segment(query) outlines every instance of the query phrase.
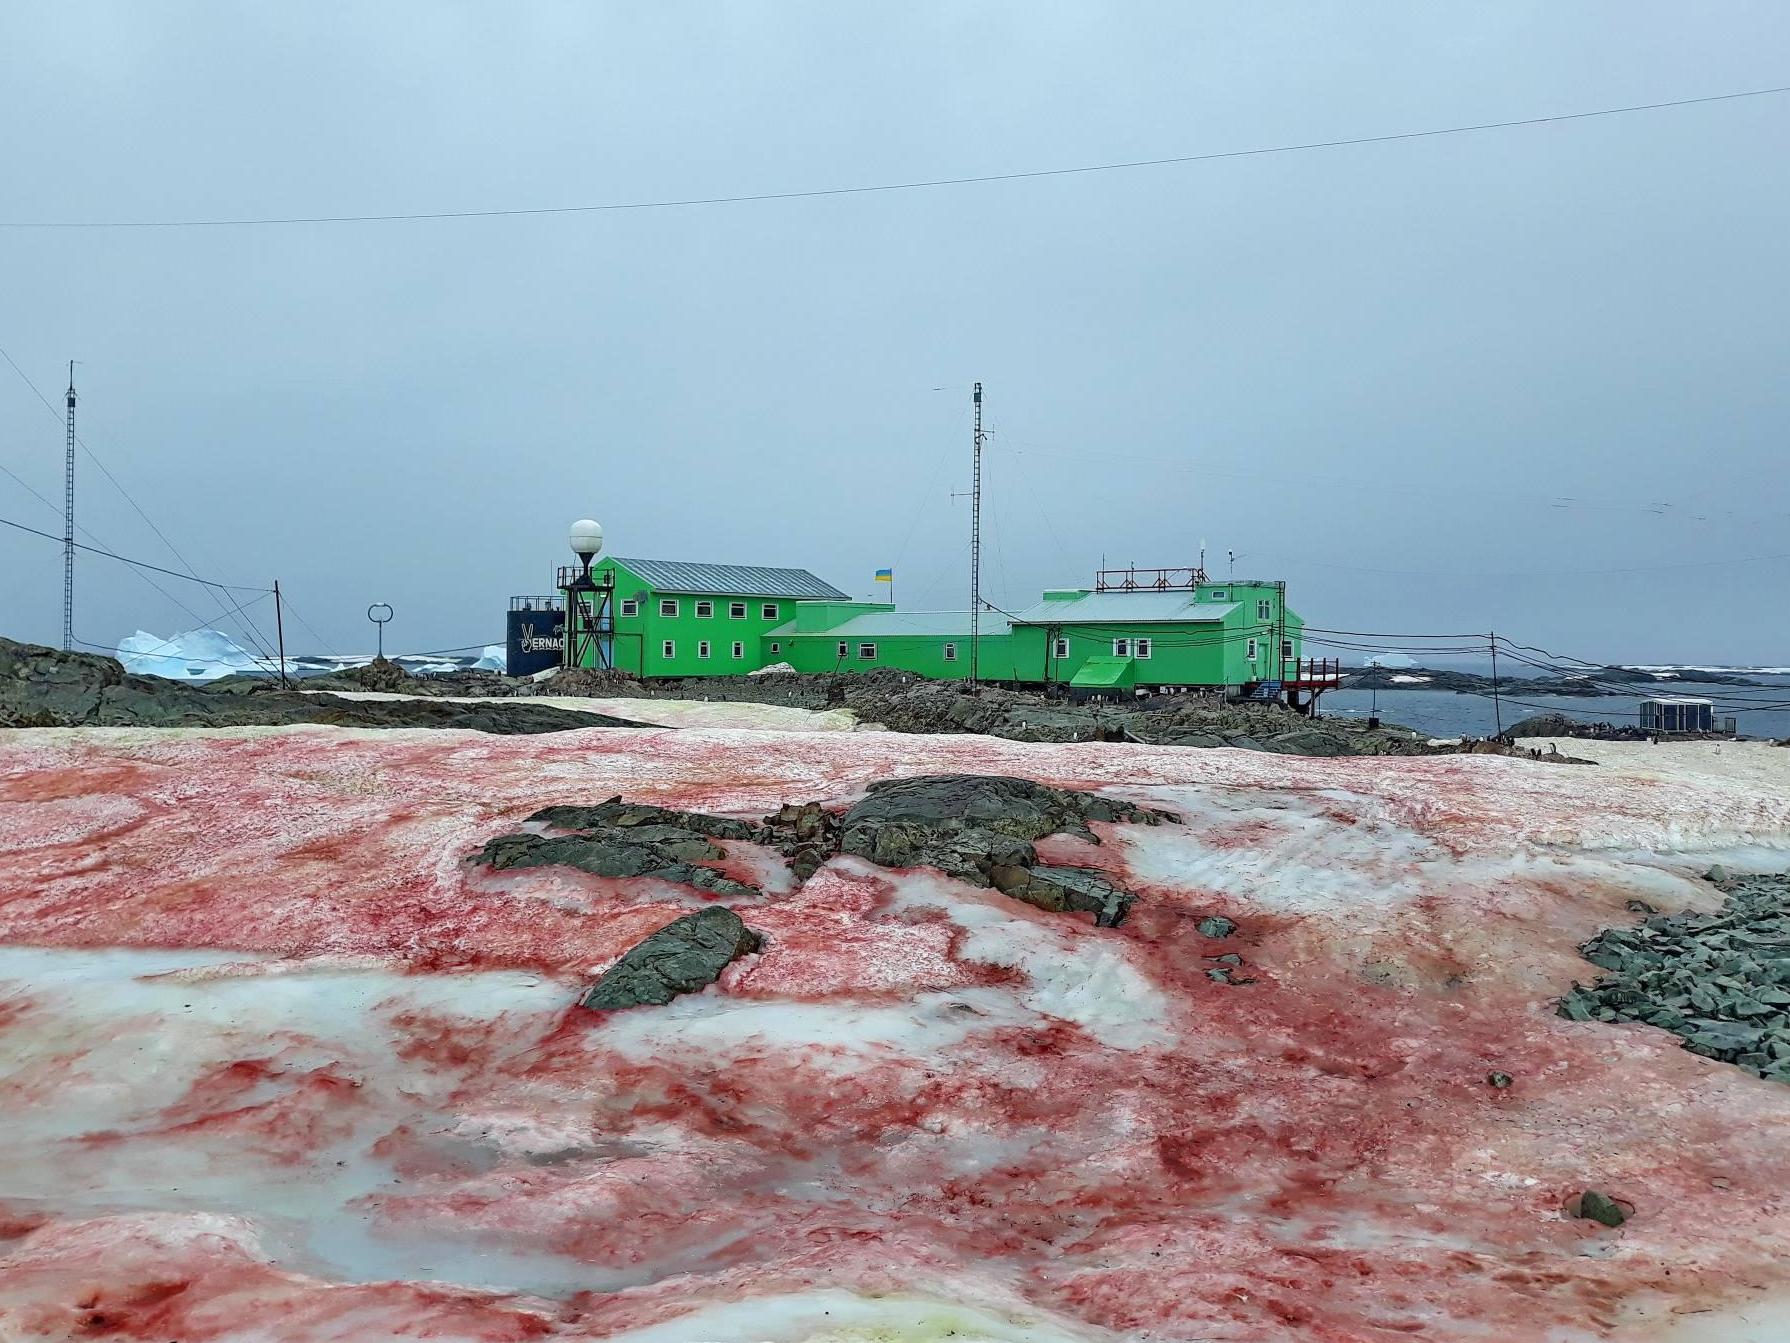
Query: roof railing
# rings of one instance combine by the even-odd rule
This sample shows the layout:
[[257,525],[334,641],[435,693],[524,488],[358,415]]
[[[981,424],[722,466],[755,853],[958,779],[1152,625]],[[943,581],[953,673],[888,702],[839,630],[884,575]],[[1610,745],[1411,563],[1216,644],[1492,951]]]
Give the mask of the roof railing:
[[1124,591],[1164,591],[1193,590],[1207,582],[1206,570],[1199,566],[1139,569],[1132,565],[1121,569],[1102,569],[1097,571],[1095,592]]

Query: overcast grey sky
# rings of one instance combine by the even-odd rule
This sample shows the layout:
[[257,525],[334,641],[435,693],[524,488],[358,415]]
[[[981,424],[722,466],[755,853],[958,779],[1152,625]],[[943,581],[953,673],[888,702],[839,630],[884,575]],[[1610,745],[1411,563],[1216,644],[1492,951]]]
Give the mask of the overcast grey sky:
[[[904,607],[966,606],[969,383],[987,387],[988,593],[1009,610],[1111,562],[1188,564],[1205,538],[1211,567],[1289,580],[1292,606],[1315,625],[1362,630],[1486,630],[1592,657],[1788,662],[1786,563],[1713,563],[1790,552],[1790,491],[1782,465],[1790,412],[1790,95],[1529,128],[1210,163],[891,194],[616,213],[265,228],[0,231],[0,343],[60,409],[66,359],[79,358],[82,435],[198,569],[233,582],[282,584],[332,648],[365,648],[367,602],[397,607],[388,643],[413,650],[499,640],[507,597],[548,590],[572,518],[598,516],[617,554],[804,566],[855,593],[891,564]],[[1768,3],[1263,4],[1123,3],[200,4],[13,0],[0,14],[0,221],[119,220],[486,209],[736,194],[1000,172],[1416,130],[1790,84],[1790,5]],[[108,560],[82,557],[76,633],[95,643],[192,625],[192,618]],[[47,541],[0,533],[0,633],[54,643],[60,636],[60,551]],[[0,463],[60,503],[61,426],[0,363]],[[84,457],[81,518],[106,545],[177,569],[181,566]],[[0,474],[0,515],[59,533],[59,516]],[[188,583],[156,579],[202,616],[218,610]]]

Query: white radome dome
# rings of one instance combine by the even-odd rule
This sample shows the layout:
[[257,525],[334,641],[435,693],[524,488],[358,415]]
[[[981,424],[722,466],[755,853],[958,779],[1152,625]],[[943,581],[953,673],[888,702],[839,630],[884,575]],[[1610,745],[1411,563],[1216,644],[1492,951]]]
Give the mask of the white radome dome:
[[603,540],[603,526],[593,519],[582,519],[572,524],[569,534],[569,544],[573,552],[581,557],[592,557],[601,552]]

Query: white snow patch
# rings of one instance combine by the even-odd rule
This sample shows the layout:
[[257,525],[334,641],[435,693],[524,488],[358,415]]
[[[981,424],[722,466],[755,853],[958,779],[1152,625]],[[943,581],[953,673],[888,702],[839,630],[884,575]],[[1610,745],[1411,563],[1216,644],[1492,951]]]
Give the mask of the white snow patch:
[[[1338,792],[1294,794],[1193,787],[1155,790],[1162,803],[1182,817],[1183,824],[1129,829],[1122,836],[1130,871],[1143,882],[1212,891],[1262,908],[1291,913],[1340,915],[1405,904],[1430,889],[1423,877],[1424,865],[1448,859],[1448,853],[1423,835],[1375,816],[1367,798]],[[1327,800],[1332,808],[1358,812],[1355,824],[1341,824],[1317,804]]]
[[1392,682],[1402,684],[1423,684],[1431,682],[1431,677],[1400,674],[1389,678]]
[[756,1051],[800,1050],[804,1059],[839,1071],[852,1071],[894,1057],[929,1058],[958,1044],[972,1034],[999,1026],[1029,1024],[1029,1017],[1003,989],[967,989],[955,992],[922,994],[903,1004],[810,1003],[732,998],[709,992],[684,996],[649,1012],[621,1012],[608,1017],[599,1035],[605,1044],[633,1058],[658,1058],[694,1050],[725,1058]]
[[1021,971],[1031,985],[1018,993],[1018,1002],[1032,1013],[1074,1022],[1114,1048],[1135,1049],[1170,1045],[1176,1037],[1164,1024],[1170,1012],[1164,994],[1130,962],[1125,944],[1069,919],[1057,927],[1039,921],[998,895],[970,892],[944,878],[916,872],[903,878],[898,887],[897,906],[942,908],[968,934],[959,945],[960,956]]

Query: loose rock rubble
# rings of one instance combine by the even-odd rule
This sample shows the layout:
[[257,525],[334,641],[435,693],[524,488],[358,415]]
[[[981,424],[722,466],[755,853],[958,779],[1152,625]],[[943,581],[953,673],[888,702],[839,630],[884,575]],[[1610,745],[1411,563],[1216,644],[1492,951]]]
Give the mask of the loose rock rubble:
[[1720,914],[1655,915],[1636,927],[1604,930],[1580,949],[1588,960],[1612,973],[1589,987],[1576,985],[1560,1001],[1558,1013],[1575,1021],[1640,1021],[1678,1034],[1689,1051],[1736,1065],[1771,1081],[1790,1082],[1790,875],[1730,877],[1718,869],[1711,875],[1728,896]]

